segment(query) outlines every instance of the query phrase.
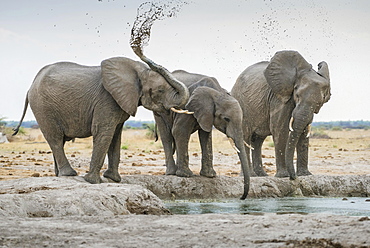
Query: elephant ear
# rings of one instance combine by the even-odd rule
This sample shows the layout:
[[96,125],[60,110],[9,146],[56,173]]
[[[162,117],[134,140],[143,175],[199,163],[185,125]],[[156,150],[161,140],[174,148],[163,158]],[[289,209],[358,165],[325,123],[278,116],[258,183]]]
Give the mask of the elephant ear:
[[215,108],[214,101],[209,91],[216,91],[211,88],[203,86],[194,89],[194,90],[190,97],[188,102],[185,106],[187,110],[194,112],[194,116],[197,120],[200,126],[203,130],[207,132],[211,132],[214,120],[214,114]]
[[294,51],[280,51],[275,54],[267,67],[264,72],[265,77],[273,92],[285,103],[290,99],[293,92],[294,86],[296,81],[300,74],[311,69],[312,67],[298,52]]
[[101,66],[103,85],[106,90],[111,94],[114,99],[122,109],[130,115],[135,116],[137,109],[141,92],[140,87],[140,81],[137,69],[134,65],[136,62],[126,58],[119,57],[115,57],[102,61]]
[[319,74],[323,77],[329,81],[330,81],[330,78],[328,64],[324,61],[323,61],[318,64],[318,74]]

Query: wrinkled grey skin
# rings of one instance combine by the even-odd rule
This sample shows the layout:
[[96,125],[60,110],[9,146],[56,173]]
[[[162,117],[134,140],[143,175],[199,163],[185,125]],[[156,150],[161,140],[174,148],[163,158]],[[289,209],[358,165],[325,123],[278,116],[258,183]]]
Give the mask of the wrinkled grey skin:
[[[308,169],[309,124],[312,122],[314,113],[318,113],[323,104],[330,100],[330,82],[328,66],[325,62],[319,62],[317,73],[311,66],[297,51],[281,51],[276,53],[270,62],[260,62],[249,67],[241,73],[232,89],[231,93],[239,102],[243,110],[244,137],[245,141],[253,146],[252,157],[254,171],[253,176],[267,176],[262,167],[261,148],[263,141],[268,135],[272,135],[275,147],[276,164],[277,168],[276,177],[289,177],[294,180],[297,176],[311,175]],[[295,148],[297,152],[297,173],[294,168],[293,159]],[[288,130],[291,117],[295,118],[292,125],[293,131]]]
[[[243,200],[246,197],[249,189],[249,165],[243,141],[242,122],[242,111],[238,102],[225,90],[219,85],[218,81],[214,78],[179,70],[172,73],[174,77],[188,86],[190,96],[189,101],[184,108],[195,113],[193,115],[181,114],[172,112],[164,113],[154,113],[155,120],[160,134],[166,157],[166,174],[184,177],[191,177],[193,174],[189,167],[188,145],[191,134],[197,131],[199,137],[202,153],[202,158],[200,175],[207,177],[215,177],[216,173],[213,167],[212,140],[212,126],[214,126],[228,137],[233,139],[237,148],[240,152],[238,154],[240,159],[245,182]],[[173,155],[176,149],[176,164]]]
[[182,83],[182,87],[186,89],[187,95],[185,96],[179,93],[179,85],[170,85],[168,80],[152,70],[146,64],[122,57],[106,59],[98,66],[84,66],[68,62],[61,62],[45,66],[39,72],[35,78],[27,94],[23,115],[19,126],[14,130],[16,134],[23,119],[29,102],[30,106],[43,133],[53,153],[55,164],[55,172],[57,176],[73,176],[77,175],[76,171],[71,167],[65,155],[64,148],[65,142],[76,138],[82,138],[93,136],[93,149],[89,172],[84,176],[85,180],[91,183],[101,183],[100,173],[106,154],[108,154],[108,167],[103,176],[117,182],[121,180],[118,170],[120,155],[121,132],[124,122],[131,116],[135,116],[138,106],[142,105],[148,109],[160,112],[165,111],[172,107],[178,107],[188,100],[188,90]]

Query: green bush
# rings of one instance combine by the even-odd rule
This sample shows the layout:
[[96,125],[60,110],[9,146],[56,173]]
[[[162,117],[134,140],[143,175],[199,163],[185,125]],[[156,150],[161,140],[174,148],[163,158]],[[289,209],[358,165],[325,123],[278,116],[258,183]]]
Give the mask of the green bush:
[[121,149],[126,150],[130,149],[129,148],[129,145],[127,144],[123,144],[122,146],[121,144]]

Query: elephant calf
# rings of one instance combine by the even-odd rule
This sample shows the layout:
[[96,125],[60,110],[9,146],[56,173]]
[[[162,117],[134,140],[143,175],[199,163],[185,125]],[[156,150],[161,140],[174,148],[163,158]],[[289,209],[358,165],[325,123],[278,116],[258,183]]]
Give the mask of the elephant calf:
[[[154,115],[161,138],[165,153],[166,159],[166,174],[187,177],[194,175],[189,168],[188,144],[191,134],[198,130],[199,137],[202,153],[202,163],[200,175],[207,177],[215,177],[217,172],[213,169],[212,138],[212,129],[213,125],[220,131],[224,133],[231,141],[238,153],[244,175],[244,194],[242,198],[245,199],[249,189],[249,173],[248,169],[249,165],[243,139],[242,122],[242,110],[237,100],[221,87],[216,79],[202,75],[189,73],[181,70],[172,72],[173,76],[186,85],[189,89],[190,98],[185,107],[189,111],[195,112],[191,115],[170,112],[164,113],[155,113]],[[174,150],[176,153],[177,160],[175,164],[173,156]]]
[[261,149],[263,142],[268,135],[272,135],[275,146],[275,151],[277,171],[275,177],[285,177],[296,178],[296,173],[293,164],[293,156],[296,148],[297,152],[297,175],[310,175],[308,168],[308,157],[309,129],[314,113],[318,113],[323,104],[330,100],[330,80],[327,62],[319,62],[317,73],[312,67],[297,51],[280,51],[275,54],[269,62],[260,62],[249,67],[241,73],[231,91],[231,95],[239,101],[243,111],[244,138],[247,143],[251,143],[254,148],[252,155],[254,175],[263,176],[267,175],[262,168]]

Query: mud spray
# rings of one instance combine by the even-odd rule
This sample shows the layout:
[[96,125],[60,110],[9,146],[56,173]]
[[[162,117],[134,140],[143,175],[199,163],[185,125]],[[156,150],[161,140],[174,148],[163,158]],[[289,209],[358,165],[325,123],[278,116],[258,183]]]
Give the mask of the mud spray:
[[163,2],[165,1],[146,2],[141,4],[138,8],[137,12],[137,16],[134,23],[132,28],[131,33],[130,45],[137,56],[142,57],[143,55],[143,47],[148,45],[150,38],[151,27],[156,20],[161,20],[175,16],[187,2],[185,1],[180,1],[175,0]]

